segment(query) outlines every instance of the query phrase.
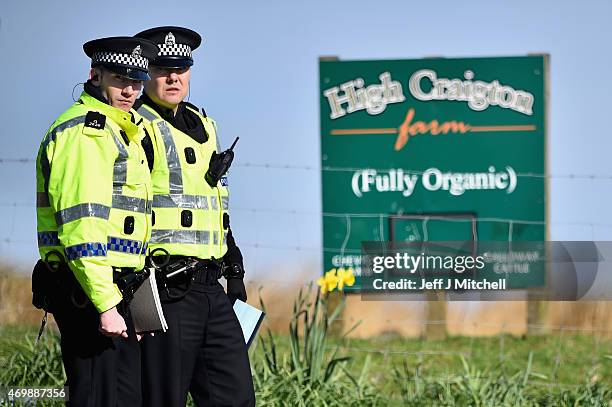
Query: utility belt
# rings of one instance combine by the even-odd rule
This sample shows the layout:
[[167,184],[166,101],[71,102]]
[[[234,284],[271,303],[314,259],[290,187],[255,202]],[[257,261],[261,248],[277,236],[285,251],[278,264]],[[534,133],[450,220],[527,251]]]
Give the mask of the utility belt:
[[[205,260],[187,256],[174,256],[168,255],[166,264],[161,265],[157,263],[156,272],[156,276],[161,281],[170,286],[181,284],[189,281],[202,284],[215,284],[221,277],[222,263],[212,260]],[[155,259],[151,262],[158,262]]]
[[[53,313],[59,309],[68,307],[83,308],[89,305],[90,301],[68,265],[58,251],[52,251],[45,256],[45,260],[40,259],[35,266],[32,275],[32,303],[36,308]],[[132,298],[134,293],[142,283],[149,275],[149,271],[145,269],[141,272],[136,272],[134,268],[127,268],[113,267],[113,280],[122,293],[124,306],[128,305]]]
[[[170,286],[182,284],[188,282],[194,282],[204,284],[215,284],[222,277],[223,262],[212,259],[201,259],[188,256],[170,255],[163,249],[155,249],[148,258],[148,263],[156,269],[156,276],[159,281]],[[157,256],[153,255],[158,251],[162,251],[165,255]]]
[[[223,265],[222,261],[211,259],[203,259],[187,256],[170,255],[165,249],[158,248],[152,251],[150,255],[147,259],[148,264],[154,268],[162,302],[174,302],[182,299],[193,289],[193,284],[206,285],[216,285],[219,279],[222,275]],[[155,255],[155,253],[161,253],[161,255]]]

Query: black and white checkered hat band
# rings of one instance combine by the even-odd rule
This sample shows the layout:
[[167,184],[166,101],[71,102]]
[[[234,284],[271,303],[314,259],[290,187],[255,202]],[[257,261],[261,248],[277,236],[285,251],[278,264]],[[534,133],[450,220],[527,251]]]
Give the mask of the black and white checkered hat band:
[[103,51],[93,53],[92,60],[93,63],[110,63],[120,65],[141,68],[147,71],[148,67],[148,59],[141,56],[126,54]]
[[185,57],[192,58],[192,51],[189,45],[183,44],[179,44],[173,43],[175,44],[157,44],[160,50],[159,54],[157,55],[161,57],[166,56],[180,56]]

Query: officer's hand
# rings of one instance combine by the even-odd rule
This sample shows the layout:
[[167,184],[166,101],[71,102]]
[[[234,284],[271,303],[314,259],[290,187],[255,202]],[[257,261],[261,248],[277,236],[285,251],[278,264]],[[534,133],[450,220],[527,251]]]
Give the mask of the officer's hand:
[[228,273],[224,274],[227,280],[227,294],[233,306],[237,298],[245,302],[247,299],[246,289],[243,280],[244,274],[243,257],[240,250],[236,244],[231,228],[229,226],[229,216],[224,215],[224,226],[227,226],[228,231],[226,243],[227,243],[227,251],[223,258],[226,265],[230,265],[224,271]]
[[237,298],[242,301],[247,302],[247,296],[246,289],[244,283],[242,279],[235,278],[231,278],[227,280],[227,294],[233,306]]
[[125,321],[121,315],[117,311],[116,307],[114,307],[100,314],[100,320],[99,331],[106,336],[112,337],[115,336],[121,336],[128,339],[127,328]]

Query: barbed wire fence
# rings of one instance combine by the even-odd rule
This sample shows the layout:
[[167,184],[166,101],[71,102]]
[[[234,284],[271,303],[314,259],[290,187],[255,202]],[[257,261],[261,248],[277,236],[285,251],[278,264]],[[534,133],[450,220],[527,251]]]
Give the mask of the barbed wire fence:
[[[513,357],[514,353],[507,343],[510,335],[516,336],[530,328],[543,329],[555,335],[544,336],[540,357],[553,361],[553,369],[547,380],[534,381],[535,385],[565,389],[578,386],[577,382],[571,383],[558,380],[559,374],[575,358],[581,358],[585,371],[593,377],[601,374],[602,366],[612,360],[612,342],[611,307],[606,302],[595,302],[590,307],[591,322],[573,326],[566,318],[560,317],[556,323],[532,324],[517,321],[513,318],[490,322],[477,321],[473,316],[479,313],[466,310],[454,320],[428,320],[417,312],[414,316],[386,312],[382,315],[372,312],[360,314],[356,313],[340,318],[345,328],[361,320],[361,328],[372,324],[380,328],[364,329],[364,336],[374,334],[376,338],[367,342],[352,337],[344,340],[341,349],[347,353],[364,354],[381,359],[381,364],[394,363],[408,357],[419,363],[434,363],[439,358],[464,358],[469,361],[479,354],[482,342],[476,339],[483,332],[493,336],[488,343],[495,343],[499,363],[503,362]],[[258,232],[253,241],[240,241],[240,247],[251,250],[250,266],[255,270],[253,281],[248,283],[249,292],[255,294],[260,286],[266,288],[262,295],[273,295],[273,303],[284,306],[276,309],[269,309],[263,327],[278,331],[287,326],[290,319],[291,299],[287,300],[284,292],[295,294],[299,288],[308,288],[323,271],[317,269],[308,274],[309,280],[301,281],[291,278],[283,278],[277,273],[270,275],[260,275],[258,266],[262,251],[283,252],[288,258],[298,253],[314,258],[319,265],[321,253],[328,252],[359,255],[361,250],[346,248],[350,227],[341,247],[324,247],[306,244],[301,226],[305,217],[309,226],[324,218],[337,218],[346,220],[349,226],[352,218],[380,219],[390,214],[372,213],[337,213],[312,210],[276,209],[232,206],[229,210],[256,218],[286,216],[295,234],[294,239],[278,244],[272,243]],[[0,201],[3,214],[10,216],[9,226],[0,236],[0,256],[10,255],[12,245],[36,248],[36,241],[17,237],[17,211],[21,208],[31,209],[34,217],[35,202],[33,196],[31,201]],[[459,327],[457,335],[468,336],[467,342],[460,350],[445,350],[443,342],[421,340],[401,339],[407,330],[411,336],[422,337],[430,324]],[[3,323],[30,320],[26,315],[39,315],[29,304],[29,292],[22,292],[23,298],[11,305],[0,297],[0,336]],[[293,170],[314,172],[325,171],[357,171],[361,168],[323,167],[265,163],[236,163],[236,168],[280,171]],[[612,180],[612,174],[553,174],[517,173],[518,177],[557,180],[588,180],[596,182]],[[612,233],[612,225],[604,222],[570,221],[548,221],[549,225],[586,228],[594,241],[598,231],[609,237]],[[494,217],[475,217],[476,222],[493,222],[506,224],[509,230],[508,240],[512,239],[513,224],[545,225],[543,222]],[[572,335],[587,335],[592,342],[589,355],[575,355],[572,350]],[[0,165],[35,164],[33,158],[0,158]],[[577,311],[571,302],[556,303],[559,315],[569,315]],[[0,280],[0,296],[11,291],[10,282]],[[427,224],[434,217],[422,216],[422,230],[426,236]],[[447,381],[452,379],[448,372],[445,376],[430,376],[429,379]],[[358,302],[355,294],[348,294],[348,307]],[[367,307],[384,309],[380,304],[369,301]],[[457,222],[468,220],[448,218],[444,221]],[[405,168],[404,173],[423,174]],[[417,304],[421,302],[409,302],[410,308]],[[385,239],[379,227],[380,239]],[[456,306],[449,303],[447,307]]]

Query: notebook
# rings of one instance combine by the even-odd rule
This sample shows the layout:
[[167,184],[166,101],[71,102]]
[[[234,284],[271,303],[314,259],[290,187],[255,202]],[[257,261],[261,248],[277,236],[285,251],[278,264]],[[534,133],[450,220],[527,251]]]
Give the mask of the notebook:
[[158,291],[155,276],[155,269],[151,269],[148,278],[145,280],[134,294],[132,301],[130,303],[130,310],[136,333],[145,333],[159,331],[167,332],[168,326],[164,316]]
[[247,347],[249,347],[255,337],[261,323],[265,316],[264,312],[238,299],[237,299],[234,304],[233,308],[241,326]]

